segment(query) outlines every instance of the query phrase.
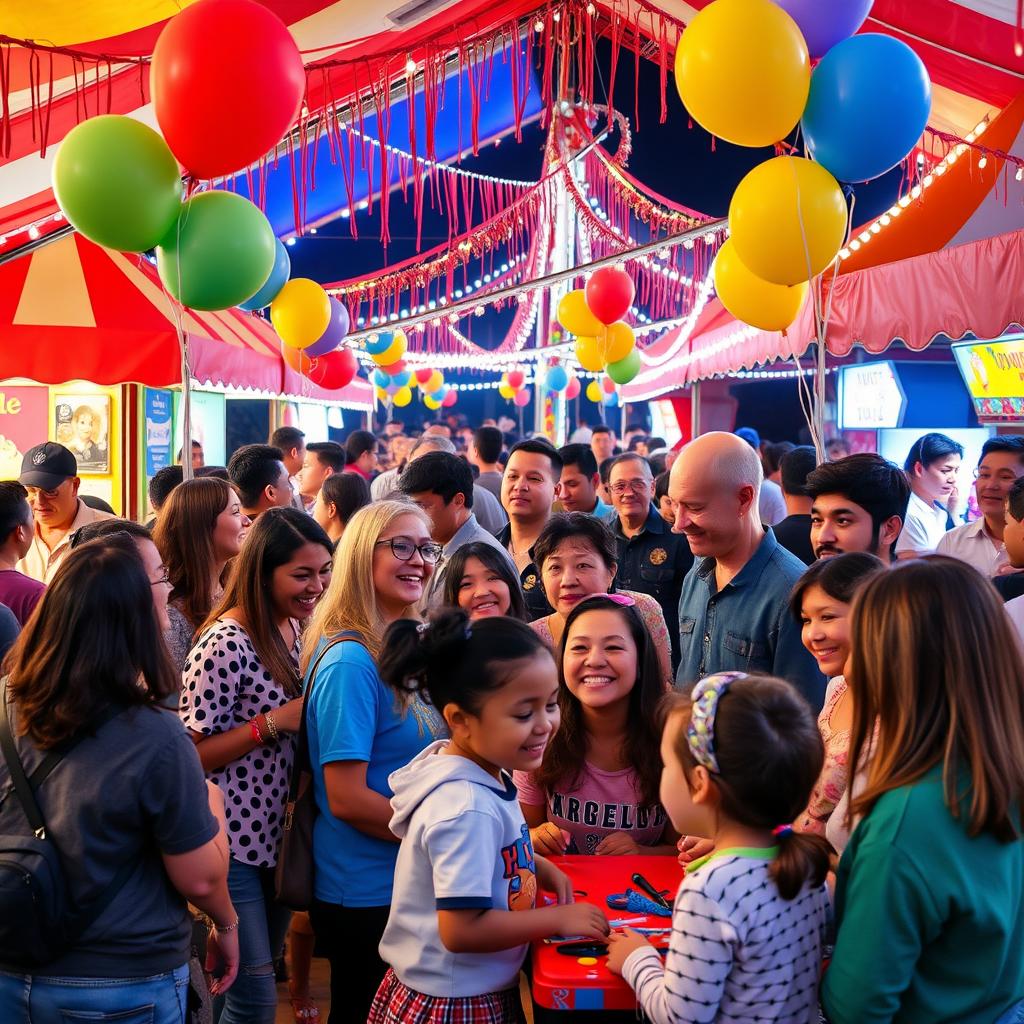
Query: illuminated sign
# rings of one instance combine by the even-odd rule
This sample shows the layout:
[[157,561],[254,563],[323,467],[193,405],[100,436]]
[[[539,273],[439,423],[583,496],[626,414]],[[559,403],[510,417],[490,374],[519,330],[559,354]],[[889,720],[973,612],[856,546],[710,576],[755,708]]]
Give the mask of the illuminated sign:
[[1016,335],[994,340],[957,343],[951,346],[959,369],[972,400],[976,414],[981,420],[1024,419],[1024,335]]
[[895,367],[891,360],[845,366],[840,369],[839,384],[839,429],[856,430],[888,429],[901,427],[906,405],[906,398]]

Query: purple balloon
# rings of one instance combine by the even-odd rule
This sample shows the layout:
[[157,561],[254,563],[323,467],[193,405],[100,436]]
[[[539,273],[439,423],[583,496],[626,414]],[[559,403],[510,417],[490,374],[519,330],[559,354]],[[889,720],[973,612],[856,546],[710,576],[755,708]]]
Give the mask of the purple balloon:
[[330,296],[330,317],[327,327],[319,339],[302,351],[309,358],[320,357],[333,351],[340,345],[347,335],[350,325],[350,320],[347,308],[335,296]]
[[869,14],[874,0],[775,0],[796,22],[804,36],[812,59],[821,57],[837,43],[853,35],[863,25]]

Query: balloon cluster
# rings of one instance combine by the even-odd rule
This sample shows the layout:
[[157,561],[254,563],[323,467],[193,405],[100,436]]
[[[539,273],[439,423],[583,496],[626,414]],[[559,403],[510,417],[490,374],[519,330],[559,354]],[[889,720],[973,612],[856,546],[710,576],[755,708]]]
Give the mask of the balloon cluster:
[[584,288],[569,292],[560,301],[557,314],[558,321],[569,332],[576,335],[575,354],[581,366],[592,373],[605,371],[614,383],[627,384],[637,375],[641,366],[639,353],[635,347],[635,336],[629,325],[622,319],[629,311],[635,295],[635,284],[624,270],[613,266],[596,270]]
[[563,393],[567,400],[575,399],[580,393],[581,387],[579,379],[555,358],[551,361],[544,378],[544,385],[550,392]]
[[[675,76],[681,97],[692,118],[714,135],[741,146],[761,147],[775,144],[790,134],[799,122],[810,158],[780,155],[753,168],[736,189],[729,208],[730,239],[717,255],[714,270],[716,289],[724,306],[737,318],[763,330],[785,330],[798,315],[810,280],[831,265],[846,239],[848,212],[841,184],[873,179],[900,163],[915,147],[926,125],[931,105],[931,86],[924,64],[908,45],[887,35],[855,34],[867,18],[874,0],[713,0],[686,27],[676,53]],[[821,58],[812,73],[811,58]]]
[[592,380],[588,385],[585,393],[587,398],[595,404],[600,403],[609,408],[617,407],[620,403],[620,394],[616,383],[611,377],[606,375],[599,380]]
[[408,338],[402,330],[392,332],[381,332],[371,337],[366,344],[366,350],[377,365],[372,377],[377,399],[381,404],[405,407],[411,403],[413,389],[419,387],[425,406],[435,411],[443,407],[451,407],[457,400],[457,391],[446,383],[440,370],[422,367],[414,371],[408,368],[404,358],[408,348]]
[[529,389],[525,388],[525,373],[519,369],[514,369],[503,374],[498,387],[499,394],[508,401],[512,401],[516,406],[521,408],[527,406],[532,398]]

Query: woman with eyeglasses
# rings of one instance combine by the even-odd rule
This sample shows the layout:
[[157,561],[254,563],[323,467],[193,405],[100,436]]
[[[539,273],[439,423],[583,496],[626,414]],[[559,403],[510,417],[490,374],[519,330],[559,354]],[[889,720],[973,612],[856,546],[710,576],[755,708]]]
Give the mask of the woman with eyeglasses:
[[320,945],[331,964],[332,1024],[366,1019],[386,968],[377,949],[388,920],[399,840],[388,828],[392,815],[389,775],[409,762],[429,744],[447,733],[439,713],[415,694],[399,702],[376,668],[386,628],[397,619],[414,618],[442,549],[431,539],[429,519],[420,508],[408,500],[383,500],[360,509],[349,521],[336,551],[332,581],[311,622],[303,654],[308,740],[318,814],[314,830],[314,904],[310,915]]
[[949,528],[954,524],[958,501],[957,479],[964,450],[959,443],[940,433],[929,433],[919,438],[910,450],[903,466],[912,489],[903,528],[895,545],[897,559],[915,558],[934,551]]
[[228,886],[241,922],[239,930],[241,965],[238,981],[218,1008],[219,1024],[274,1024],[278,1000],[272,963],[280,955],[291,914],[273,901],[273,881],[294,754],[294,735],[299,729],[303,700],[298,655],[302,624],[311,614],[331,578],[331,544],[326,534],[305,512],[281,506],[261,512],[232,566],[225,592],[201,628],[183,671],[179,715],[191,734],[207,775],[224,793],[230,850]]
[[[567,617],[576,605],[586,597],[611,592],[617,568],[615,539],[608,526],[588,513],[573,512],[552,515],[538,537],[534,549],[534,560],[548,601],[555,612],[529,624],[553,647],[560,645]],[[620,591],[630,598],[651,636],[666,689],[672,686],[671,647],[664,615],[658,602],[648,595],[632,591]]]

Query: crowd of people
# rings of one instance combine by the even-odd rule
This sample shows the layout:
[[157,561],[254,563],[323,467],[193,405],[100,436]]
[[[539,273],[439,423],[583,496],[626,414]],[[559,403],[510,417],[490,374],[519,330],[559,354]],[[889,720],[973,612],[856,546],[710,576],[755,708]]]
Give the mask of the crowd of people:
[[[957,486],[964,449],[940,433],[920,437],[901,466],[831,441],[823,462],[813,447],[763,441],[753,429],[702,435],[675,451],[640,427],[584,429],[564,446],[451,417],[412,435],[400,421],[315,442],[288,425],[211,468],[193,444],[189,480],[178,464],[152,477],[148,525],[115,517],[84,498],[73,451],[49,441],[26,452],[19,481],[0,482],[0,749],[0,1021],[27,1024],[90,1020],[274,1024],[282,949],[296,1024],[321,1018],[308,986],[314,952],[330,961],[331,1024],[521,1020],[519,977],[530,942],[568,933],[608,944],[608,968],[627,979],[650,1021],[1001,1022],[1024,1020],[1024,845],[1020,839],[1024,781],[1024,436],[993,435],[983,446],[970,502]],[[639,933],[610,926],[549,858],[664,854],[685,864],[666,960]],[[277,898],[276,874],[295,772],[311,772],[313,894],[308,913],[291,913]],[[49,889],[63,893],[74,925],[47,929]],[[28,918],[11,916],[27,887],[42,894]],[[38,843],[56,848],[44,876]]]

